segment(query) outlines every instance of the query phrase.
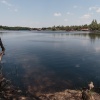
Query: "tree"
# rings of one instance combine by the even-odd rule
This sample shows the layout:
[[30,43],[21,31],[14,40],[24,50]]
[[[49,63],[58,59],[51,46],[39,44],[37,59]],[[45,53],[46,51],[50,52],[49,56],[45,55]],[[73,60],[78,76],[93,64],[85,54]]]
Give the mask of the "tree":
[[94,31],[97,30],[98,30],[98,24],[96,20],[95,21],[94,19],[90,25],[90,30]]

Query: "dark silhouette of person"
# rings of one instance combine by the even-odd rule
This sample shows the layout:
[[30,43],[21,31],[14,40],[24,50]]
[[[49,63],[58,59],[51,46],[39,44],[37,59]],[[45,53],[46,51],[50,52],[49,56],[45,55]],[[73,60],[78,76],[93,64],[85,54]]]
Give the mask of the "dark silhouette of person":
[[0,51],[0,61],[1,61],[3,54],[4,56],[5,50],[4,46],[0,37],[0,44],[2,51],[1,53]]
[[1,38],[0,39],[0,45],[3,53],[5,50],[4,46],[1,39]]

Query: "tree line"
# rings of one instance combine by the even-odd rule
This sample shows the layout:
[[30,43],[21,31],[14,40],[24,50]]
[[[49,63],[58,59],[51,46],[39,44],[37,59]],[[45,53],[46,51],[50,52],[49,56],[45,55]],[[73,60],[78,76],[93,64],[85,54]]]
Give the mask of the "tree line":
[[38,31],[43,30],[48,30],[57,31],[61,30],[72,31],[78,31],[85,30],[96,31],[100,31],[100,23],[97,23],[97,20],[94,20],[90,23],[92,24],[86,25],[88,24],[83,25],[79,25],[65,26],[62,25],[61,27],[60,25],[58,26],[49,27],[37,28],[23,27],[18,27],[20,26],[16,27],[2,26],[3,25],[0,26],[0,30],[40,30]]
[[61,25],[63,26],[58,25],[60,26],[55,26],[46,28],[42,28],[42,29],[46,30],[45,29],[52,30],[56,31],[54,30],[60,30],[73,31],[79,31],[83,30],[96,31],[100,31],[100,23],[97,23],[97,20],[94,20],[90,23],[92,24],[86,25],[88,24],[83,25],[79,25],[67,26],[65,26]]
[[30,30],[30,28],[28,27],[21,27],[17,26],[19,27],[15,27],[3,26],[1,24],[0,29],[1,30]]

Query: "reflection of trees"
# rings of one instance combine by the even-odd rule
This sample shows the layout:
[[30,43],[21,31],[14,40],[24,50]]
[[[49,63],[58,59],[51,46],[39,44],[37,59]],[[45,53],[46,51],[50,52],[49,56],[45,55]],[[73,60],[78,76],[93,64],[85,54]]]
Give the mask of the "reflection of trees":
[[11,31],[0,31],[0,36],[2,36],[9,33]]
[[91,40],[91,42],[95,42],[96,39],[100,39],[100,34],[90,34],[88,35]]
[[76,36],[79,35],[77,36],[89,37],[92,42],[93,42],[97,39],[100,39],[100,33],[81,33],[77,34],[73,34],[73,35]]
[[0,32],[0,35],[3,35],[4,33],[5,32]]

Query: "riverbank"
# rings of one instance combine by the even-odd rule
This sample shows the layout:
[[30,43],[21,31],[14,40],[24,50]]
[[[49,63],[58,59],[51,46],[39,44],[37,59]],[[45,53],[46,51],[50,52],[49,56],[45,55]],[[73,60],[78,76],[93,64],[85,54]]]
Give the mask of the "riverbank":
[[[94,92],[89,92],[91,91],[85,92],[85,96],[82,91],[78,90],[66,90],[62,92],[57,92],[53,94],[52,93],[50,94],[45,94],[41,96],[40,97],[41,100],[96,100],[100,100],[100,95],[98,93]],[[84,98],[85,99],[83,99],[83,98]]]
[[[83,91],[79,90],[72,90],[66,89],[65,91],[53,93],[43,94],[39,94],[37,95],[33,93],[31,93],[28,91],[24,92],[18,88],[14,87],[11,82],[11,81],[6,79],[1,73],[0,76],[0,100],[100,100],[100,96],[99,93],[94,92],[89,90],[81,90]],[[84,98],[86,99],[81,99]]]
[[0,100],[40,100],[37,96],[33,94],[34,95],[30,94],[27,90],[26,93],[24,90],[24,92],[20,89],[15,87],[15,85],[14,87],[9,79],[8,81],[5,77],[4,78],[2,74],[0,74]]

